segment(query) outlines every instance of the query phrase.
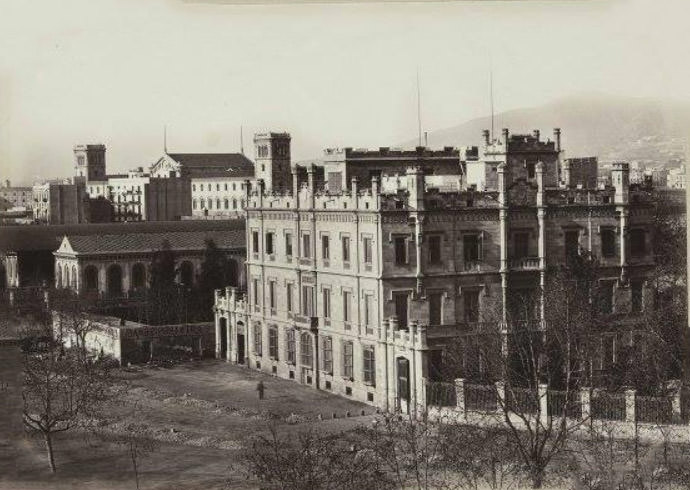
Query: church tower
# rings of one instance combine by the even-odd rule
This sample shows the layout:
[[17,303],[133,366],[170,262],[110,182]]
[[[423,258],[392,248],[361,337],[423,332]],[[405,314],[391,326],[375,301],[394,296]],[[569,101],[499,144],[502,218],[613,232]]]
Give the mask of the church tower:
[[105,153],[106,149],[105,145],[99,144],[95,145],[76,145],[74,148],[75,163],[74,164],[74,172],[75,180],[96,181],[102,181],[106,179],[106,172]]
[[291,162],[290,147],[291,137],[289,133],[270,133],[259,133],[254,135],[255,159],[255,180],[263,179],[266,190],[283,191],[291,188]]

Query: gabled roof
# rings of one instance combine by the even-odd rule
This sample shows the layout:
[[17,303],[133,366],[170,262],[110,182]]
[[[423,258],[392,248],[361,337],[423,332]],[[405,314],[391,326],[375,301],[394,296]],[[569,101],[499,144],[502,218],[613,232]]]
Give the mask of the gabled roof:
[[193,220],[171,221],[148,221],[124,223],[102,223],[58,225],[29,225],[1,226],[0,231],[0,254],[5,252],[44,251],[54,251],[60,244],[64,236],[83,235],[100,235],[144,233],[185,232],[195,232],[202,235],[210,231],[239,230],[244,234],[245,224],[243,218],[234,220]]
[[232,250],[245,248],[245,235],[244,230],[225,230],[223,231],[191,232],[175,232],[153,233],[106,235],[81,235],[65,236],[58,252],[74,253],[78,255],[88,255],[114,253],[151,253],[161,249],[164,242],[168,242],[172,251],[203,251],[206,247],[206,240],[210,239],[214,241],[217,247],[222,250]]
[[213,169],[230,172],[232,174],[238,174],[243,173],[247,176],[253,176],[254,172],[254,163],[241,153],[170,153],[167,155],[192,173],[196,174],[201,170],[208,170]]

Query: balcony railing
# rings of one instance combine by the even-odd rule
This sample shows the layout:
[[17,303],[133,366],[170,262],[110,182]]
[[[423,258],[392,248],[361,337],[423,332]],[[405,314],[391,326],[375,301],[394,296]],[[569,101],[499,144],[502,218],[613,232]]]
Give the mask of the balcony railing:
[[467,272],[478,272],[482,270],[482,264],[480,260],[465,260],[463,266],[463,270]]
[[537,257],[525,257],[517,259],[510,259],[510,268],[516,270],[538,270],[540,267],[540,259]]

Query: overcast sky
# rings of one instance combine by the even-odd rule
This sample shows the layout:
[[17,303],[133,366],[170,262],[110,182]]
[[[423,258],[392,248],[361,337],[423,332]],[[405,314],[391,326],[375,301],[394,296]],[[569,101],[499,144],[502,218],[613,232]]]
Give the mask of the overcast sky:
[[168,150],[183,152],[240,151],[240,125],[244,125],[244,148],[252,155],[251,135],[260,130],[287,130],[293,135],[293,160],[319,156],[321,148],[333,146],[375,147],[394,144],[417,136],[416,69],[420,70],[423,127],[432,131],[489,113],[489,67],[493,64],[496,111],[531,106],[579,92],[598,91],[625,95],[690,99],[690,38],[687,23],[690,12],[683,0],[541,1],[330,5],[245,6],[172,0],[0,0],[0,176],[18,181],[72,174],[72,146],[81,143],[105,143],[109,172],[149,165],[162,152],[163,126],[168,124]]

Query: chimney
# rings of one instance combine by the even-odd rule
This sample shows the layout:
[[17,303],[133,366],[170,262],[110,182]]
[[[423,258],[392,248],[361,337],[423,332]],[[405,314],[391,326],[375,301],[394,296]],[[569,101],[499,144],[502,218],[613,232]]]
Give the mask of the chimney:
[[5,187],[9,188],[10,186],[11,188],[11,183],[9,179],[5,180]]
[[424,133],[424,142],[425,142],[424,146],[428,148],[428,133],[426,130]]
[[411,209],[422,210],[424,209],[424,193],[425,181],[424,174],[421,168],[417,167],[409,167],[406,169],[407,185],[409,200],[408,204]]
[[555,144],[555,148],[557,152],[561,152],[561,129],[559,128],[554,128],[553,132]]
[[509,136],[509,132],[508,128],[503,128],[502,131],[502,135],[504,144],[507,146]]
[[615,189],[614,203],[618,204],[627,204],[629,196],[629,164],[626,162],[613,162],[612,177],[612,183]]
[[540,135],[540,130],[538,129],[534,129],[533,132],[533,137],[538,141],[539,141]]
[[482,131],[482,133],[483,137],[485,146],[488,146],[490,143],[490,131],[487,129],[486,129]]
[[563,161],[563,178],[564,184],[566,188],[570,188],[572,184],[571,169],[571,161],[567,159]]

